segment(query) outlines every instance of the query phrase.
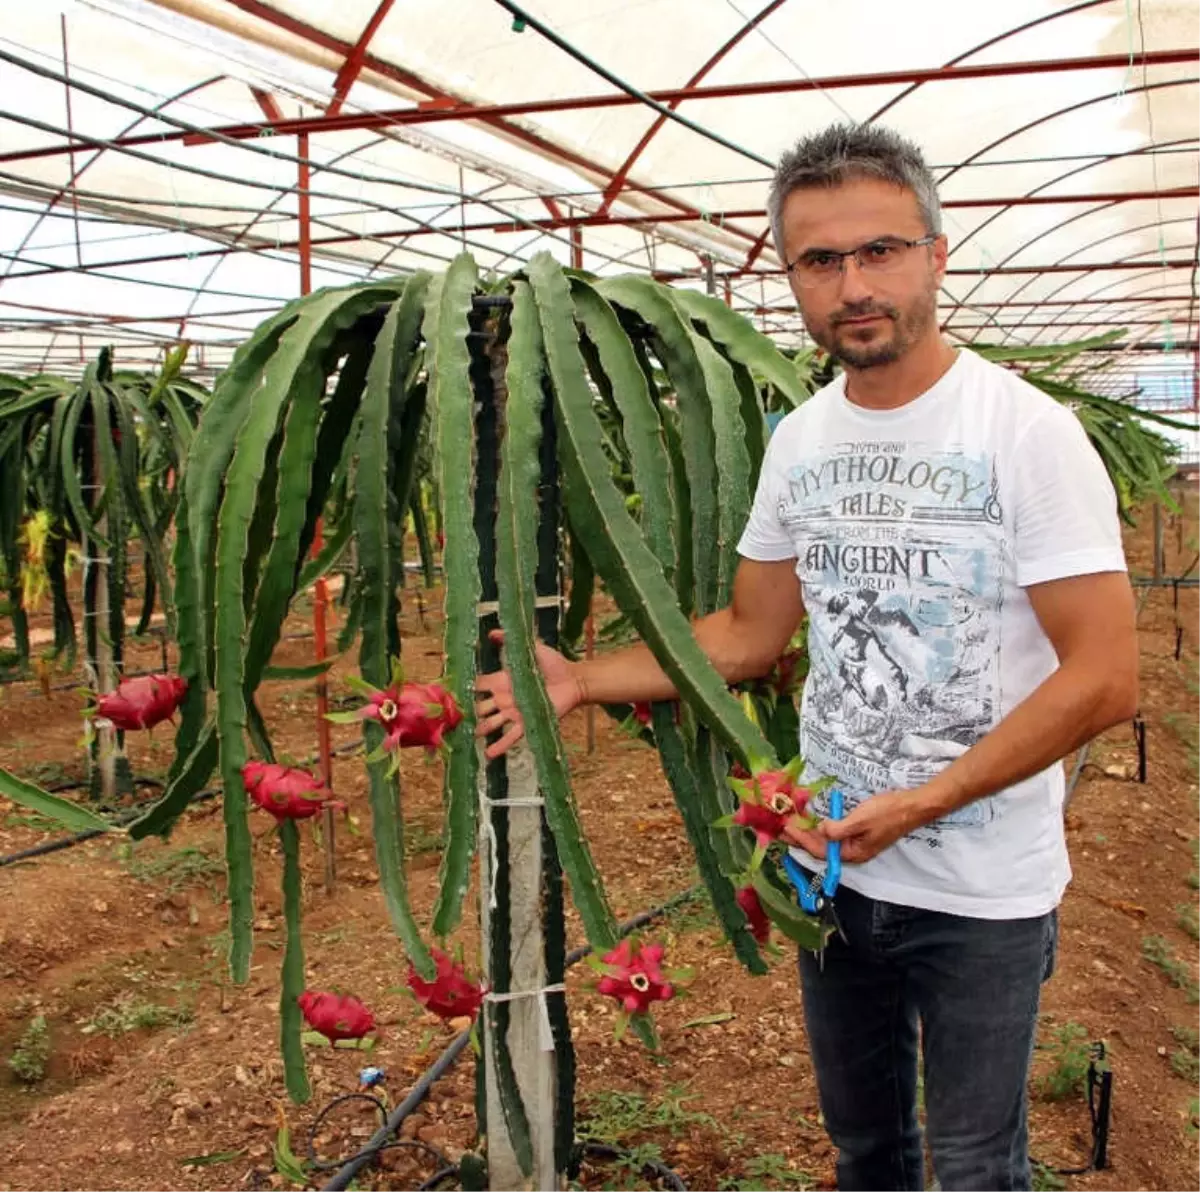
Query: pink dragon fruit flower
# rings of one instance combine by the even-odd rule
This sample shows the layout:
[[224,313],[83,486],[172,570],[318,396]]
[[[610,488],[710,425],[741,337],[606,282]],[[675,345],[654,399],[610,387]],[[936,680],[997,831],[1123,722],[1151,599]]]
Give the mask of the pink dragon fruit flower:
[[598,993],[616,1000],[626,1014],[646,1014],[655,1002],[670,1000],[675,994],[674,986],[669,982],[661,967],[664,951],[660,944],[652,943],[639,945],[626,938],[602,958],[604,973],[596,985]]

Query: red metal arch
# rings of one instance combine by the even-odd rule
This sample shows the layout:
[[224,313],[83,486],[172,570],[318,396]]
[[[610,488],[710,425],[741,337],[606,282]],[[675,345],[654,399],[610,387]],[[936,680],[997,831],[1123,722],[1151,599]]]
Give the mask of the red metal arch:
[[[1190,137],[1177,140],[1106,155],[1095,160],[1073,168],[1042,183],[1028,192],[1025,197],[1032,198],[1048,188],[1088,170],[1126,157],[1137,156],[1174,145],[1194,142],[1196,138]],[[989,216],[974,228],[950,251],[951,255],[993,222],[1009,212],[1015,204],[1006,204]],[[1158,192],[1146,196],[1156,198],[1186,197],[1178,193]],[[1096,194],[1095,201],[1107,200],[1108,196]],[[1113,205],[1106,201],[1103,206]]]
[[[552,141],[511,120],[500,117],[479,117],[506,136],[531,146],[549,157],[580,169],[584,174],[607,184],[613,177],[613,171],[584,155]],[[352,53],[352,46],[322,30],[275,9],[260,0],[225,0],[231,5],[312,43],[345,55]],[[366,51],[361,65],[433,100],[463,105],[461,97],[437,87],[419,76]],[[650,195],[672,209],[698,214],[695,208],[667,194],[660,194],[626,178],[625,189]],[[749,240],[754,239],[751,233],[731,228],[730,231]]]
[[350,53],[346,57],[335,79],[333,97],[326,109],[328,115],[333,116],[339,112],[346,96],[362,70],[369,45],[383,20],[394,3],[394,0],[381,0]]
[[[626,178],[639,157],[667,121],[667,115],[660,113],[618,169],[605,189],[598,214],[605,215],[624,186]],[[766,6],[750,19],[707,60],[684,86],[689,89],[698,85],[744,37],[781,6],[787,0],[771,0]],[[673,110],[678,107],[681,100],[675,98],[666,105]],[[1102,0],[1090,0],[1094,3]]]
[[[1047,236],[1058,232],[1074,223],[1107,210],[1116,204],[1105,203],[1085,211],[1079,211],[1023,242],[999,262],[1002,268],[1030,247]],[[1124,228],[1119,232],[1110,233],[1079,248],[1075,248],[1062,257],[1058,258],[1058,265],[1067,260],[1077,252],[1083,252],[1118,236],[1129,235],[1159,226],[1160,220],[1149,223],[1139,223],[1135,228]],[[985,271],[961,299],[955,299],[953,308],[948,317],[953,318],[961,307],[970,305],[972,297],[988,278]],[[1029,281],[1023,281],[1008,297],[1013,298],[1033,282],[1031,277]],[[1171,223],[1190,222],[1190,217],[1185,220],[1166,220],[1161,226],[1168,227]]]
[[[1111,281],[1092,290],[1080,297],[1084,299],[1092,299],[1121,284],[1128,284],[1149,277],[1158,277],[1161,271],[1161,265],[1152,269],[1148,269],[1131,277],[1126,277]],[[1060,285],[1043,298],[1044,302],[1053,298],[1071,285],[1077,283],[1085,277],[1099,271],[1092,269],[1082,271],[1080,275],[1074,277]],[[1073,303],[1065,307],[1055,319],[1061,324],[1061,318],[1074,307]],[[1158,284],[1162,285],[1160,277]]]
[[951,167],[938,181],[939,187],[963,168],[1002,144],[1050,121],[1090,106],[1129,95],[1173,87],[1200,83],[1200,78],[1192,77],[1183,79],[1164,80],[1153,83],[1144,83],[1107,94],[1090,98],[1046,114],[996,139],[964,160]]
[[[1107,235],[1073,250],[1054,263],[1059,265],[1069,263],[1071,257],[1135,231],[1142,231],[1160,225],[1156,222],[1134,229],[1123,229],[1118,232]],[[1032,276],[1007,296],[1011,298],[1023,291],[1033,282]],[[1016,323],[1014,330],[1018,330],[1031,316],[1034,308],[1030,308]],[[1059,311],[1059,317],[1065,312]],[[1064,288],[1071,283],[1065,283]]]
[[[945,63],[944,68],[953,67],[969,58],[1010,38],[1035,27],[1101,4],[1115,2],[1115,0],[1083,0],[1083,2],[1057,12],[1053,12],[1024,23],[977,45]],[[912,84],[869,117],[864,123],[873,123],[924,84],[918,82]]]
[[[981,43],[944,63],[942,68],[950,68],[987,49],[1034,27],[1100,4],[1113,2],[1113,0],[1083,0],[1083,2],[1066,9],[1036,18]],[[864,123],[873,123],[923,85],[924,80],[912,84],[876,111]],[[751,268],[764,248],[771,231],[769,226],[755,241],[744,263],[744,268]]]
[[[967,313],[989,314],[989,318],[971,326],[961,325],[956,328],[943,325],[942,330],[949,333],[973,330],[976,334],[970,342],[977,342],[985,332],[1003,333],[1006,337],[1011,333],[1012,327],[991,320],[990,313],[974,308],[962,308]],[[1128,295],[1128,305],[1124,307],[1126,314],[1142,316],[1152,314],[1160,300],[1160,295],[1148,293],[1159,288],[1155,285],[1137,293],[1142,296]],[[1124,325],[1125,319],[1099,318],[1093,322],[1090,318],[1084,319],[1076,326],[1106,325],[1119,326]],[[1188,293],[1166,296],[1175,303],[1190,303],[1191,299]],[[1102,315],[1108,308],[1099,308]],[[1082,305],[1085,300],[1080,300],[1075,306]],[[1124,294],[1119,301],[1125,301]],[[1161,319],[1156,319],[1156,323],[1161,323]]]
[[[76,170],[72,164],[69,178],[46,203],[44,209],[27,232],[5,267],[4,272],[0,277],[0,286],[9,275],[13,266],[44,221],[48,214],[74,187],[80,177],[97,162],[106,151],[106,146],[94,150],[93,155]],[[159,113],[171,104],[222,80],[225,76],[214,76],[184,89],[165,99],[152,110]],[[140,114],[121,131],[120,136],[127,135],[148,117]]]
[[[1104,305],[1111,306],[1129,300],[1131,308],[1145,306],[1154,302],[1176,302],[1189,300],[1189,293],[1161,294],[1162,279],[1154,286],[1112,298],[1095,300],[1081,299],[1077,300],[1063,299],[1051,304],[1060,306],[1068,310],[1082,306]],[[958,306],[942,320],[943,330],[955,315],[961,312],[978,316],[987,321],[995,321],[998,317],[996,312],[1011,306],[1029,308],[1023,316],[1014,315],[1013,319],[1026,319],[1037,309],[1044,311],[1049,300],[1031,300],[1020,302],[1009,298],[995,302],[965,303]],[[1008,326],[1009,331],[1015,328],[1018,324],[1014,323]],[[1159,288],[1160,292],[1157,297],[1151,291]],[[980,326],[990,325],[986,322]]]

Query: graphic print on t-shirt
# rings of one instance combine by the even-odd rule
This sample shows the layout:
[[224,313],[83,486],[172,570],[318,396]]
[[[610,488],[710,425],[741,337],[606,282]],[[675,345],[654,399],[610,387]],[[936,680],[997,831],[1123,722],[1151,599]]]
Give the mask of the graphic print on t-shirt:
[[[804,696],[802,749],[809,767],[842,783],[851,804],[866,794],[920,786],[995,725],[999,703],[999,630],[1006,545],[993,465],[988,456],[948,446],[901,442],[843,442],[788,469],[779,505],[779,518],[796,536],[805,604],[810,620],[810,673]],[[932,843],[945,827],[988,822],[996,813],[993,799],[979,800],[916,834]]]

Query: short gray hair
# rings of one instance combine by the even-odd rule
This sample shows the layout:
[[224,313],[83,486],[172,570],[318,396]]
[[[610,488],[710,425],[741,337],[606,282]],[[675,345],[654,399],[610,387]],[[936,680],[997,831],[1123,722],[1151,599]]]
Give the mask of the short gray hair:
[[821,132],[802,138],[780,158],[767,201],[772,234],[780,260],[786,264],[782,222],[783,206],[794,191],[810,188],[833,188],[852,180],[867,178],[879,179],[908,190],[916,197],[927,235],[941,234],[941,211],[935,182],[920,148],[893,131],[872,124],[834,124]]

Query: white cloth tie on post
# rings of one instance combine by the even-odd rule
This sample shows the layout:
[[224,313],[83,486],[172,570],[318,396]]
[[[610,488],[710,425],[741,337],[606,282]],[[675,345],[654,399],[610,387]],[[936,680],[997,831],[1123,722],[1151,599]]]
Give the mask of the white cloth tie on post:
[[537,997],[539,1001],[539,1025],[540,1047],[542,1051],[551,1052],[555,1049],[553,1033],[549,1017],[546,995],[552,993],[565,993],[566,989],[564,983],[556,983],[539,989],[516,991],[501,993],[489,992],[484,995],[484,1001],[495,1003],[508,1002],[529,997]]

